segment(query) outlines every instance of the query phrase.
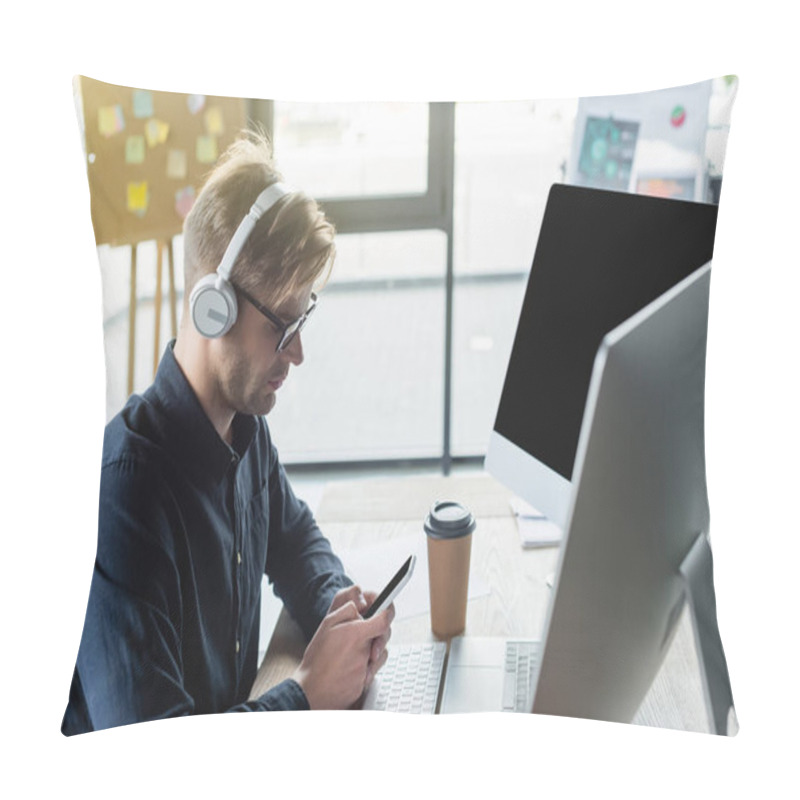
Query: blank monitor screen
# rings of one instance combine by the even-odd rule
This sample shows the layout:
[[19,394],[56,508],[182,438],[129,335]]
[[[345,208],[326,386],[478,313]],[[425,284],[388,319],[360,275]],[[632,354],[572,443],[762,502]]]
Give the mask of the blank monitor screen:
[[718,211],[714,205],[557,184],[551,187],[493,430],[566,479],[571,480],[586,399],[596,353],[604,335],[711,259]]

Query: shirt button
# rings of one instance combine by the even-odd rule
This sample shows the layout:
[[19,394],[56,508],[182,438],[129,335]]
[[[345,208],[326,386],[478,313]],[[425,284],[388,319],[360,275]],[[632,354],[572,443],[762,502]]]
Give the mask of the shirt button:
[[240,564],[242,563],[242,558],[240,550],[238,553],[237,551],[237,563]]
[[240,643],[238,639],[236,642],[235,649],[237,654],[239,653],[240,649]]

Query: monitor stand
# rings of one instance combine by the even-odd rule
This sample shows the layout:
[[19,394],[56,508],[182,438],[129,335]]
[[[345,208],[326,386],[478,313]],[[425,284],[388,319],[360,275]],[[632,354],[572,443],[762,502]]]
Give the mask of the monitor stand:
[[685,581],[686,595],[689,605],[705,700],[712,732],[716,734],[734,736],[738,731],[738,724],[733,703],[729,674],[717,623],[711,547],[708,536],[700,532],[682,563],[680,570]]

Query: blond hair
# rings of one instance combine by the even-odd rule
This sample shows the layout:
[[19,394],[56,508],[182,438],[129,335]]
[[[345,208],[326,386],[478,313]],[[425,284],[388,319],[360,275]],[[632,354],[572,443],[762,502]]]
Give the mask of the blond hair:
[[[334,228],[314,199],[301,192],[293,191],[270,208],[257,223],[232,267],[231,280],[235,285],[277,307],[296,291],[309,287],[319,290],[329,277],[335,255]],[[263,132],[246,130],[223,154],[210,174],[184,223],[184,256],[185,290],[187,298],[197,280],[216,270],[235,231],[262,190],[283,178],[275,166],[271,144]]]

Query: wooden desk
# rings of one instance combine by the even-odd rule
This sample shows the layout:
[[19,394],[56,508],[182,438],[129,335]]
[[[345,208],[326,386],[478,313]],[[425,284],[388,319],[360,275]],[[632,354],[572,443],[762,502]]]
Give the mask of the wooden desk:
[[[320,526],[337,551],[342,552],[399,537],[423,536],[422,523],[432,503],[439,499],[455,499],[466,503],[477,519],[471,555],[473,570],[492,588],[489,594],[469,599],[465,635],[541,638],[551,591],[545,580],[557,568],[558,548],[552,547],[523,550],[509,503],[511,493],[487,474],[460,476],[349,481],[333,483],[325,491],[317,516]],[[635,719],[636,724],[708,732],[708,726],[690,622],[685,614],[666,659]],[[250,696],[256,697],[290,675],[299,664],[305,644],[298,626],[282,611]],[[433,641],[428,614],[394,620],[391,643]]]

